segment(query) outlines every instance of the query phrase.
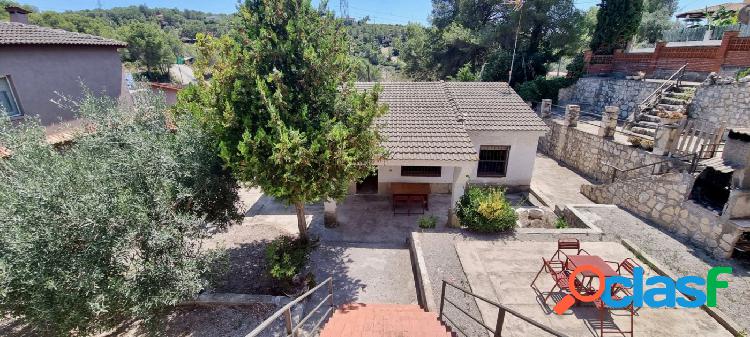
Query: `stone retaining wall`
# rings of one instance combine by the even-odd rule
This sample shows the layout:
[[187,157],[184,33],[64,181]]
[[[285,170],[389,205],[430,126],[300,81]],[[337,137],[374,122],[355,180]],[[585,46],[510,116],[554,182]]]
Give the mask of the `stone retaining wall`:
[[[620,116],[625,117],[636,111],[638,104],[659,87],[662,83],[610,78],[590,77],[580,78],[573,86],[561,89],[558,95],[559,105],[572,104],[580,104],[583,112],[591,112],[602,113],[605,106],[611,105],[620,107]],[[716,124],[726,120],[728,126],[750,127],[750,83],[736,83],[727,85],[702,85],[697,88],[693,102],[688,108],[689,115],[693,118],[704,119]]]
[[689,113],[692,118],[696,118],[703,119],[716,124],[726,121],[728,126],[739,126],[750,127],[750,83],[734,83],[736,84],[702,86],[698,88],[692,104],[689,108]]
[[[564,126],[561,121],[548,119],[547,123],[550,129],[546,136],[540,138],[538,147],[539,151],[557,160],[562,162],[589,177],[601,182],[610,182],[614,169],[601,163],[607,163],[622,169],[627,169],[662,161],[667,158],[637,148],[605,139],[595,134],[588,133],[577,128]],[[646,173],[650,174],[652,167],[628,172],[629,177]]]
[[623,118],[636,111],[638,104],[644,100],[655,90],[661,85],[661,83],[632,80],[625,80],[595,77],[585,77],[580,79],[573,85],[567,88],[561,89],[558,96],[559,105],[572,104],[578,104],[582,106],[582,111],[589,111],[599,113],[603,112],[605,106],[616,106],[620,108],[620,116]]
[[683,173],[668,173],[663,175],[653,176],[647,176],[601,185],[583,185],[581,191],[585,196],[598,203],[614,204],[630,211],[637,215],[650,219],[660,226],[703,247],[718,257],[727,258],[731,256],[734,245],[741,234],[741,231],[717,214],[687,199],[693,184],[694,178],[691,174]]

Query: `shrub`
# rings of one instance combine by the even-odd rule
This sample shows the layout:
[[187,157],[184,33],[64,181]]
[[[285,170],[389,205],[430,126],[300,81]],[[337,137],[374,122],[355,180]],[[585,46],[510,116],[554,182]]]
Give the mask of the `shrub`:
[[45,142],[43,129],[35,120],[14,127],[7,118],[0,118],[0,143],[12,151],[12,157],[0,160],[0,286],[0,312],[20,317],[44,335],[83,336],[114,327],[125,319],[140,318],[149,323],[157,312],[193,296],[208,284],[208,274],[214,265],[214,255],[201,247],[201,239],[207,235],[209,227],[224,227],[239,217],[236,207],[237,187],[215,153],[215,140],[196,125],[190,117],[170,119],[176,129],[167,127],[166,105],[157,98],[141,97],[133,105],[119,106],[106,99],[89,97],[75,104],[93,132],[80,136],[61,153]]
[[742,70],[737,73],[737,75],[736,79],[738,80],[743,78],[747,76],[750,76],[750,66],[749,68]]
[[464,194],[456,204],[456,214],[462,225],[466,226],[470,230],[478,232],[491,233],[503,231],[511,229],[515,227],[517,219],[517,214],[505,197],[504,189],[497,187],[489,187],[469,186]]
[[573,82],[577,80],[584,75],[585,68],[584,57],[583,53],[578,53],[572,60],[570,64],[568,64],[566,68],[567,72],[567,77]]
[[521,96],[524,101],[531,102],[538,102],[544,99],[551,99],[556,103],[558,95],[560,89],[567,87],[573,84],[575,81],[574,79],[561,77],[551,79],[547,79],[543,76],[539,76],[533,80],[525,82],[517,87],[518,94]]
[[272,241],[266,249],[266,254],[268,266],[268,273],[274,279],[281,282],[282,288],[287,288],[293,284],[294,279],[300,272],[306,263],[311,247],[308,241],[287,236],[282,236]]
[[418,220],[418,226],[421,228],[426,229],[435,228],[437,223],[437,217],[433,215],[429,216],[421,216]]
[[561,217],[558,217],[555,223],[555,227],[558,229],[562,229],[569,228],[569,226],[565,219]]

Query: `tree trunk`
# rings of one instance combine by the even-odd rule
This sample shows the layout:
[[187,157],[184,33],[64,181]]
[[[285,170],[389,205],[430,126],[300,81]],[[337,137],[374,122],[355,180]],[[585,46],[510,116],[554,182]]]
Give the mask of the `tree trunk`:
[[300,238],[304,241],[308,241],[307,225],[305,217],[304,203],[298,202],[294,204],[296,211]]

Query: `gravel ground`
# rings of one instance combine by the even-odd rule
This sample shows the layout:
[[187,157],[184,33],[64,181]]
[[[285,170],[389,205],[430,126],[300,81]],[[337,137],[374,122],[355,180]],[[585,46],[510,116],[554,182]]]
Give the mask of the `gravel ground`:
[[269,242],[280,236],[293,234],[284,225],[275,223],[270,215],[278,212],[279,205],[269,198],[263,196],[259,189],[241,189],[240,198],[245,216],[242,222],[228,228],[226,232],[216,233],[210,238],[204,241],[207,248],[224,248],[229,257],[229,270],[210,291],[216,292],[279,295],[274,291],[274,281],[266,274],[266,265],[265,250]]
[[735,260],[717,260],[701,249],[676,237],[652,224],[625,211],[618,208],[591,208],[585,210],[603,219],[595,223],[606,233],[605,240],[611,241],[621,239],[628,239],[649,255],[678,275],[696,275],[705,277],[709,269],[715,266],[732,266],[733,274],[728,277],[724,276],[721,278],[729,281],[729,288],[718,290],[717,307],[731,318],[738,324],[750,332],[750,319],[748,319],[748,308],[750,308],[750,266],[746,261],[742,262]]
[[[258,304],[250,306],[210,306],[180,307],[169,313],[164,319],[162,326],[164,330],[161,335],[167,337],[181,337],[185,336],[200,337],[238,337],[245,336],[250,332],[267,317],[275,311],[275,305]],[[40,335],[16,319],[7,318],[0,321],[0,336],[11,337],[27,337],[38,336]],[[139,321],[128,323],[114,330],[99,334],[97,337],[133,337],[148,336],[147,332]]]

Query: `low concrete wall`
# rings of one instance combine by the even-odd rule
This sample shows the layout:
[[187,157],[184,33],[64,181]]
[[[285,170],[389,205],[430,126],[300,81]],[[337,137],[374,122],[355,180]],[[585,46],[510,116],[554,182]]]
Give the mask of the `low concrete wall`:
[[603,112],[605,106],[616,106],[620,108],[620,116],[625,117],[637,110],[638,104],[644,100],[655,90],[661,85],[661,83],[632,80],[619,79],[595,77],[585,77],[579,79],[575,84],[567,88],[561,89],[558,95],[558,105],[573,104],[581,105],[583,111],[590,111],[599,113]]

